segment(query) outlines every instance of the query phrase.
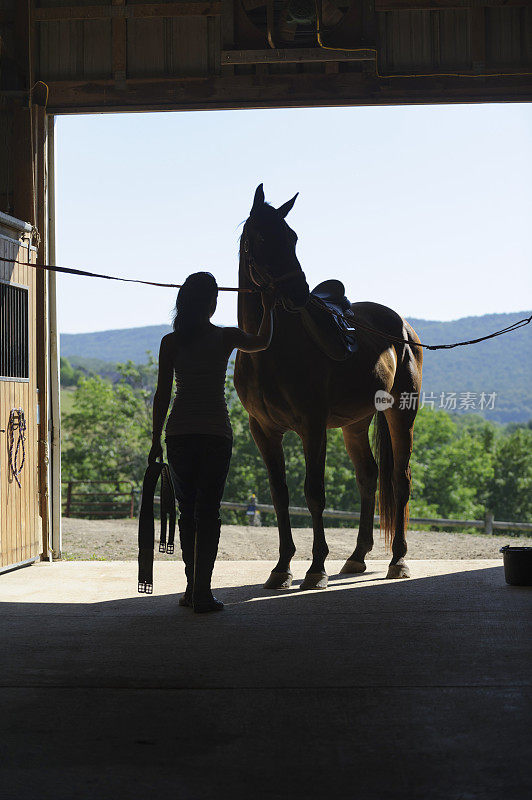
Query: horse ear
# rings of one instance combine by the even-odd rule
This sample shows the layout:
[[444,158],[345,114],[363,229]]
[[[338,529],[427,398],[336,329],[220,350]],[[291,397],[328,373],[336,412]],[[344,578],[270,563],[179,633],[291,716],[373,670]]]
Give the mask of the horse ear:
[[262,182],[257,188],[255,192],[253,204],[251,211],[251,214],[258,211],[264,205],[265,199],[263,187]]
[[294,195],[295,196],[277,209],[278,213],[284,218],[286,217],[293,207],[298,196],[299,192]]

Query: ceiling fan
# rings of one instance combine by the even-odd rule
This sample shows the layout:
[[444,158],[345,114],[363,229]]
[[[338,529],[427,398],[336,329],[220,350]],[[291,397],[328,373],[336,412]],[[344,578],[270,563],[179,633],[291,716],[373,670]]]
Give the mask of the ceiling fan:
[[267,41],[271,48],[304,47],[313,47],[317,44],[318,21],[320,32],[329,33],[342,24],[356,0],[240,0],[242,8],[249,22]]

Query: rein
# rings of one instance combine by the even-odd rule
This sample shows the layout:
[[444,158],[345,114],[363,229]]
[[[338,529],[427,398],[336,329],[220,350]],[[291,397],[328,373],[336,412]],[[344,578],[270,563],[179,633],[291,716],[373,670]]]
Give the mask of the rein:
[[[261,290],[274,290],[277,286],[279,284],[301,274],[301,270],[293,270],[278,277],[274,278],[271,274],[267,273],[265,278],[265,273],[259,269],[255,263],[250,261],[249,259],[248,264],[250,271],[250,277],[254,284]],[[263,282],[261,285],[253,276],[252,271],[256,273]]]
[[[532,315],[517,321],[500,330],[479,338],[454,343],[433,345],[419,342],[419,343],[401,337],[397,337],[368,325],[359,322],[353,314],[354,330],[359,329],[397,343],[407,344],[413,347],[420,347],[432,351],[448,349],[479,343],[524,327],[532,322]],[[247,257],[250,278],[259,288],[274,289],[277,284],[301,274],[301,270],[294,270],[275,279],[267,273],[264,280],[264,271],[257,267],[256,263],[249,253],[249,245],[247,239],[244,243],[244,251]],[[252,271],[256,272],[263,280],[270,282],[262,287],[253,277]],[[333,316],[338,315],[325,304],[320,304],[321,308]]]
[[[354,328],[351,329],[355,332],[357,329],[361,329],[392,341],[430,350],[452,349],[456,347],[479,343],[479,342],[491,339],[518,329],[524,327],[532,322],[532,315],[515,322],[505,328],[482,337],[476,339],[447,344],[433,345],[422,343],[413,342],[409,340],[394,336],[367,325],[361,323],[353,316]],[[319,306],[332,315],[337,316],[334,311],[324,304]]]
[[[301,268],[292,270],[277,277],[275,277],[269,272],[265,268],[259,267],[250,252],[249,239],[246,237],[243,242],[243,249],[246,256],[249,275],[253,283],[257,286],[259,290],[274,290],[277,285],[302,274]],[[253,277],[253,271],[259,278],[262,284]],[[254,290],[247,290],[248,292]]]

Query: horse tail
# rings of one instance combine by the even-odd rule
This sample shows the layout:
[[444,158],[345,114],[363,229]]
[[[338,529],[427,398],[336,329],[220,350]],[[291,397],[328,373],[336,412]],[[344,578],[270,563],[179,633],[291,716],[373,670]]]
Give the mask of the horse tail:
[[393,487],[393,475],[394,463],[392,445],[389,428],[383,411],[377,411],[374,429],[374,451],[379,470],[379,502],[378,502],[381,532],[384,531],[386,548],[388,549],[393,539],[396,520],[396,505]]

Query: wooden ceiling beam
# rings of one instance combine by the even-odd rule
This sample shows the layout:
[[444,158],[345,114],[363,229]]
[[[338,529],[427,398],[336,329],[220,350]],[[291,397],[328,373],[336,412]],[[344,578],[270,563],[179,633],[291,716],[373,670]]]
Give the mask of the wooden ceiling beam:
[[354,51],[332,50],[319,48],[297,48],[250,50],[222,50],[221,55],[221,65],[297,63],[343,61],[371,61],[376,59],[376,51],[372,49],[362,49]]
[[118,5],[114,3],[108,5],[94,6],[77,6],[43,7],[35,8],[33,12],[33,21],[40,23],[63,21],[80,21],[124,18],[124,20],[131,19],[147,19],[168,18],[188,16],[220,16],[222,12],[222,4],[221,0],[212,2],[177,2],[153,4]]
[[181,79],[142,79],[128,80],[125,90],[116,86],[112,80],[50,82],[49,113],[70,113],[165,110],[193,110],[298,107],[354,106],[438,103],[532,101],[532,88],[529,81],[511,75],[480,81],[474,78],[455,79],[441,78],[384,81],[366,80],[360,73],[302,74],[269,77],[267,83],[257,80],[255,75]]
[[478,9],[482,8],[525,7],[530,6],[530,0],[375,0],[375,12],[396,11],[434,11]]

